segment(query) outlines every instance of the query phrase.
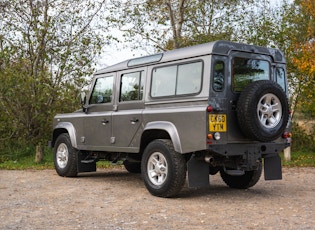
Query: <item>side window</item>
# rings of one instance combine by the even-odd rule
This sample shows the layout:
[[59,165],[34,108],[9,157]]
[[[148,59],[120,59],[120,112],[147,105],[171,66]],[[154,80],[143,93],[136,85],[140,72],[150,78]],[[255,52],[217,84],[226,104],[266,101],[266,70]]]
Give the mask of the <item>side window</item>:
[[107,103],[112,101],[113,87],[113,76],[108,76],[110,77],[105,77],[99,78],[97,79],[93,89],[92,94],[90,101],[90,104],[96,104]]
[[276,80],[278,84],[282,87],[284,91],[286,90],[285,83],[285,72],[283,68],[276,68]]
[[181,65],[178,66],[178,73],[177,82],[176,95],[194,94],[199,92],[201,88],[202,70],[202,62],[195,62],[197,63],[193,63]]
[[198,93],[201,89],[203,64],[201,62],[193,62],[195,63],[190,63],[157,68],[153,70],[152,78],[151,91],[151,97],[176,96],[194,94]]
[[216,61],[215,66],[214,64],[213,77],[213,90],[218,91],[223,91],[224,87],[224,80],[225,82],[224,73],[224,62],[222,61]]
[[143,82],[141,78],[141,76],[142,72],[133,72],[135,73],[131,73],[123,74],[121,78],[120,98],[120,101],[127,101],[142,100],[143,96]]
[[250,83],[254,81],[262,80],[266,80],[270,79],[270,66],[269,62],[264,60],[252,59],[237,57],[233,59],[233,65],[232,69],[233,77],[233,82],[232,86],[234,92],[240,92]]
[[175,95],[176,81],[177,66],[169,66],[167,67],[157,68],[153,70],[152,80],[151,91],[151,96],[156,97],[161,97],[166,96]]

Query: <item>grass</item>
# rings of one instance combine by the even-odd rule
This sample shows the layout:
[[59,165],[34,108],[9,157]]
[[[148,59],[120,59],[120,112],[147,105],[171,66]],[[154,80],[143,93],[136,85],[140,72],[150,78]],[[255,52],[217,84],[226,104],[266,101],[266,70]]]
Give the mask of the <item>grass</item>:
[[0,169],[15,170],[35,169],[38,170],[49,169],[53,169],[54,167],[53,161],[53,157],[52,153],[50,154],[45,153],[42,162],[38,163],[35,162],[35,153],[34,156],[26,156],[18,157],[14,159],[3,161],[0,162]]
[[[32,169],[37,170],[50,169],[54,169],[53,154],[51,150],[45,152],[44,157],[42,163],[35,163],[35,154],[31,156],[27,156],[17,157],[14,159],[4,161],[0,161],[0,169],[15,170],[21,170]],[[286,162],[284,159],[283,153],[281,154],[282,162],[284,167],[315,167],[315,153],[309,150],[302,150],[296,151],[291,153],[291,161]],[[96,163],[98,168],[104,168],[117,167],[117,165],[114,165],[107,161],[100,161]],[[118,165],[121,167],[121,161]]]
[[288,167],[315,167],[315,153],[310,150],[301,150],[297,151],[291,152],[291,161],[284,161],[284,157],[282,153],[281,155],[282,161],[283,162],[283,166]]
[[[35,162],[35,154],[30,156],[31,155],[25,156],[26,155],[19,156],[16,154],[13,156],[9,158],[13,158],[9,160],[1,160],[0,163],[0,169],[13,170],[23,170],[30,169],[37,170],[50,169],[54,169],[53,154],[52,150],[48,149],[45,149],[44,157],[43,158],[42,162],[38,163]],[[111,162],[107,161],[100,161],[98,162],[97,163],[97,168],[121,167],[122,163],[123,162],[117,162],[117,164],[112,164]]]

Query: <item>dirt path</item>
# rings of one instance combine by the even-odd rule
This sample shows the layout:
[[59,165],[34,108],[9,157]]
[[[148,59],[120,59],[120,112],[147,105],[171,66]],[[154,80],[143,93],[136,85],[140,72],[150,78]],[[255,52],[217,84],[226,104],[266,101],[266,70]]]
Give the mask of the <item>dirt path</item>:
[[96,173],[82,175],[76,178],[67,178],[59,177],[53,170],[35,171],[0,171],[0,229],[315,229],[315,168],[283,168],[283,181],[265,181],[261,179],[256,186],[247,190],[236,190],[226,187],[219,175],[211,176],[211,189],[201,190],[189,190],[186,185],[178,198],[168,199],[154,197],[146,190],[140,175],[127,173],[124,169],[116,168],[109,170],[100,170]]

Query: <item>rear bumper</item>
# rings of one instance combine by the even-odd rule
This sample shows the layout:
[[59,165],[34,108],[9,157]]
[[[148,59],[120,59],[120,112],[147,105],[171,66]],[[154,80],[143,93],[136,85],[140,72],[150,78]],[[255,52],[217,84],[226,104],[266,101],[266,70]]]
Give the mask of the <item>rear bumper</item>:
[[233,143],[218,145],[209,145],[208,148],[211,152],[224,156],[238,156],[246,154],[261,154],[261,157],[269,156],[271,155],[280,153],[283,150],[291,145],[290,143],[264,143],[259,142],[250,144],[246,143]]

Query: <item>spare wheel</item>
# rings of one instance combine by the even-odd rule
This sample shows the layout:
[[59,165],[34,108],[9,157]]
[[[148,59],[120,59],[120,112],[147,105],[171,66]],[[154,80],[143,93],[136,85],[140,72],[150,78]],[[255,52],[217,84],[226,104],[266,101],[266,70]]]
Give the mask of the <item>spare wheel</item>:
[[286,95],[280,85],[275,82],[267,80],[262,80],[253,82],[247,86],[241,94],[237,103],[237,118],[241,129],[245,136],[253,140],[265,142],[273,141],[282,135],[288,122],[289,116],[289,107]]

